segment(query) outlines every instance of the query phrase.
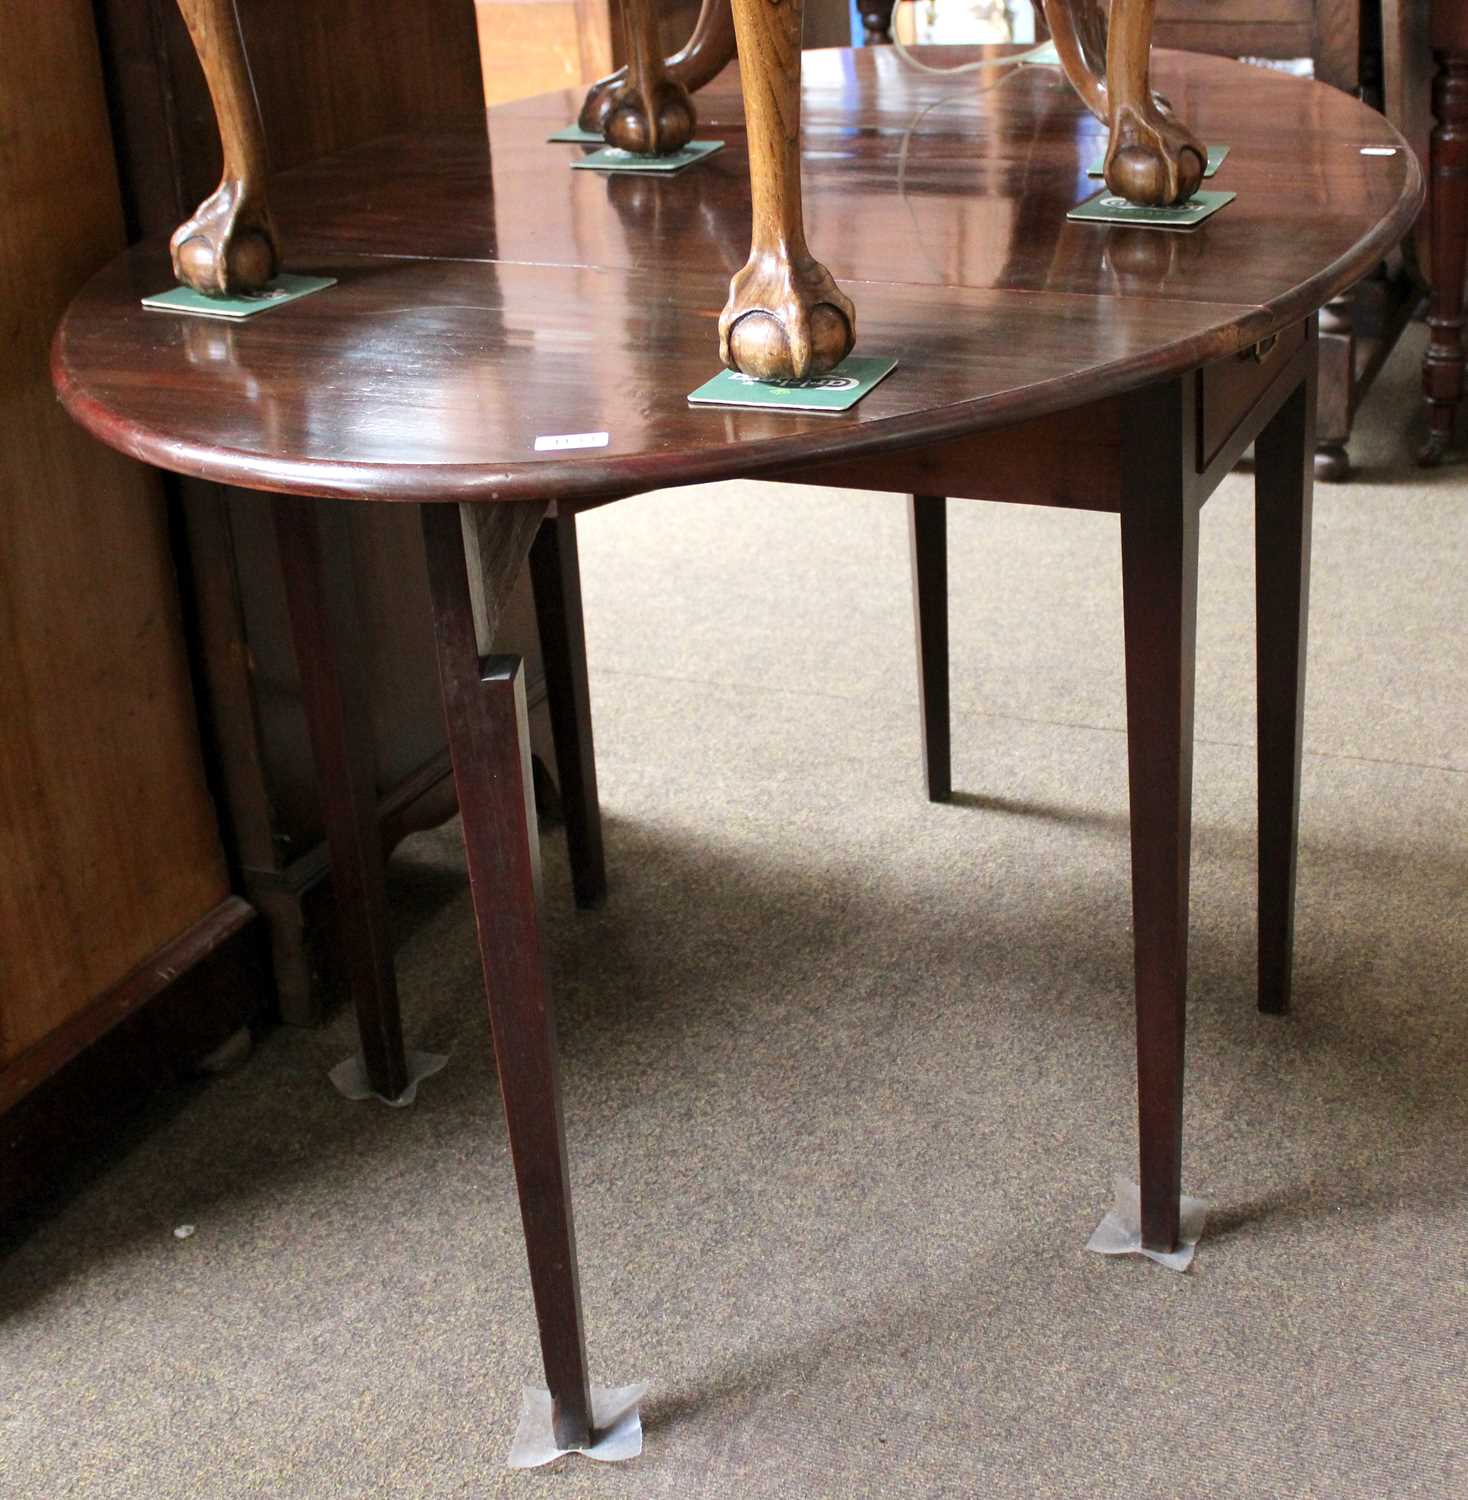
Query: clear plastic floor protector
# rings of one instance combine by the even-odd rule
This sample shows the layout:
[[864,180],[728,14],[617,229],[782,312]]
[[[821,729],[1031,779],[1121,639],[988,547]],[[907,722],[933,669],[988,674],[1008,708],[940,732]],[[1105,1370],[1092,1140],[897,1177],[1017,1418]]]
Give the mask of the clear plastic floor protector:
[[646,1382],[622,1387],[591,1386],[592,1420],[597,1436],[592,1445],[583,1449],[559,1449],[553,1436],[551,1398],[547,1389],[524,1387],[521,1417],[506,1465],[511,1468],[531,1468],[546,1464],[570,1452],[580,1452],[586,1457],[603,1462],[625,1461],[640,1456],[644,1447],[639,1404],[648,1389]]
[[1142,1247],[1140,1190],[1137,1184],[1118,1174],[1114,1179],[1115,1197],[1112,1209],[1103,1219],[1086,1244],[1088,1250],[1107,1255],[1138,1254],[1177,1272],[1185,1272],[1192,1263],[1196,1246],[1204,1229],[1208,1208],[1204,1200],[1183,1195],[1180,1199],[1180,1215],[1179,1248],[1171,1252],[1160,1252]]
[[397,1099],[389,1099],[375,1091],[369,1081],[361,1054],[354,1054],[331,1069],[328,1076],[334,1087],[347,1099],[355,1101],[376,1098],[391,1107],[401,1108],[411,1105],[415,1100],[419,1083],[440,1071],[448,1063],[449,1055],[415,1051],[408,1051],[405,1058],[408,1078],[407,1086]]

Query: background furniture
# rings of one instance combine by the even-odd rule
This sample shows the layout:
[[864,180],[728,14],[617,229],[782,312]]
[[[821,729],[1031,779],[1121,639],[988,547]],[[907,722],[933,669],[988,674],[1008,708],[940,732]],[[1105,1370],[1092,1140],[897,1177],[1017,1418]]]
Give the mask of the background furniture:
[[[314,169],[284,176],[275,196],[282,227],[342,278],[332,291],[241,329],[216,367],[193,361],[188,320],[144,323],[135,299],[167,265],[158,241],[111,265],[74,303],[58,340],[57,383],[68,406],[99,437],[201,476],[272,488],[281,523],[312,529],[350,498],[421,503],[438,659],[545,1362],[563,1446],[588,1436],[587,1384],[551,1006],[540,953],[536,848],[518,666],[489,654],[495,613],[551,499],[588,503],[665,485],[744,474],[1096,509],[1120,514],[1126,616],[1144,1239],[1159,1248],[1177,1241],[1190,830],[1193,643],[1199,505],[1252,439],[1256,440],[1260,657],[1260,1005],[1277,1011],[1288,1002],[1307,582],[1315,308],[1384,254],[1421,206],[1421,180],[1410,152],[1360,158],[1361,145],[1398,145],[1386,123],[1338,93],[1209,59],[1166,57],[1157,79],[1230,143],[1238,202],[1195,236],[1069,224],[1063,217],[1101,133],[1041,70],[1020,69],[987,94],[954,95],[898,172],[886,133],[946,87],[918,74],[876,80],[871,57],[832,54],[805,74],[807,121],[850,142],[837,161],[815,158],[807,185],[813,227],[842,275],[863,282],[866,348],[900,350],[906,366],[845,417],[690,409],[684,395],[709,372],[707,331],[746,212],[744,144],[729,83],[710,88],[731,148],[693,173],[631,187],[568,171],[570,151],[543,139],[570,102],[565,92],[491,115],[494,172],[479,134],[448,131],[385,142],[353,165],[376,176],[369,256],[361,255],[361,199]],[[971,159],[980,140],[994,178],[992,233],[969,236]],[[322,372],[356,362],[373,385],[367,405],[320,398]],[[536,459],[535,437],[548,432],[608,432],[609,444]],[[487,218],[466,228],[460,198],[441,189],[471,179]],[[241,395],[239,377],[254,372],[276,396],[268,410]],[[919,550],[933,559],[933,527],[918,518]],[[1295,172],[1299,193],[1260,190]],[[868,232],[839,232],[853,214]]]
[[[321,791],[313,768],[299,671],[291,649],[278,541],[266,515],[228,488],[169,477],[169,492],[187,500],[179,512],[191,630],[197,642],[202,725],[221,800],[227,853],[238,885],[265,916],[281,1014],[290,1022],[312,1024],[345,970],[335,934]],[[241,0],[238,8],[275,168],[323,159],[328,163],[387,133],[444,119],[482,123],[482,84],[471,0],[346,0],[304,7],[279,0]],[[365,642],[365,664],[383,846],[452,815],[455,807],[432,661],[417,529],[394,515],[372,512],[350,517],[350,545],[332,554]],[[174,0],[101,0],[98,21],[130,237],[168,232],[219,180],[218,138],[203,78]],[[528,579],[506,604],[505,637],[526,660],[538,767],[555,763]],[[224,334],[200,338],[199,358],[208,361]]]
[[187,1071],[243,1022],[264,994],[256,913],[232,891],[199,742],[162,488],[156,475],[85,438],[56,406],[47,366],[52,331],[75,287],[125,243],[91,8],[82,0],[40,0],[0,12],[0,89],[8,103],[0,160],[7,209],[0,231],[0,284],[7,335],[1,355],[5,442],[0,448],[0,998],[0,1210],[45,1183],[59,1155],[109,1126],[150,1087]]
[[[1429,315],[1430,340],[1424,363],[1424,386],[1428,405],[1429,433],[1419,456],[1424,463],[1436,464],[1449,454],[1464,390],[1464,352],[1462,334],[1465,277],[1468,273],[1468,10],[1453,0],[1382,0],[1387,17],[1388,101],[1429,166],[1430,231],[1416,242],[1431,284]],[[1432,74],[1430,143],[1423,145],[1427,124],[1427,75]],[[1430,47],[1434,66],[1427,66]]]
[[[1314,76],[1382,108],[1428,163],[1430,53],[1428,27],[1450,30],[1464,26],[1462,7],[1449,0],[1158,0],[1155,44],[1220,55],[1274,60],[1309,59]],[[1448,122],[1437,139],[1441,168],[1432,175],[1441,185],[1432,200],[1442,203],[1402,253],[1395,253],[1367,279],[1322,310],[1316,477],[1342,480],[1351,472],[1347,445],[1357,409],[1420,301],[1434,261],[1463,263],[1460,247],[1468,230],[1468,203],[1455,192],[1463,174],[1453,164],[1457,136],[1466,129],[1456,115],[1468,115],[1468,85],[1455,82],[1463,51],[1457,39],[1459,64],[1443,63],[1439,117]],[[1462,392],[1460,273],[1447,271],[1448,292],[1433,278],[1432,342],[1424,370],[1432,434],[1420,454],[1424,462],[1436,462],[1445,450]],[[869,42],[889,42],[895,0],[873,0],[861,10]]]

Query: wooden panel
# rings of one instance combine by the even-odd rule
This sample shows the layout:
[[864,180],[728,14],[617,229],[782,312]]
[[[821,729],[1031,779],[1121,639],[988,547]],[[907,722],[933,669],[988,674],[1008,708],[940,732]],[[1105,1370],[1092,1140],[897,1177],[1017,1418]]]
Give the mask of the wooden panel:
[[604,11],[583,31],[577,3],[567,0],[476,0],[480,53],[486,103],[495,104],[552,89],[585,84],[598,75],[597,68],[610,72],[612,51],[609,19]]
[[1312,0],[1158,0],[1154,37],[1156,45],[1227,56],[1310,57],[1315,43]]
[[[473,0],[311,0],[238,0],[238,10],[263,116],[272,168],[277,171],[405,126],[461,117],[482,107]],[[205,84],[175,0],[95,0],[106,53],[127,196],[135,228],[152,233],[176,222],[215,186],[221,169],[217,132]]]
[[1260,359],[1249,350],[1205,367],[1199,380],[1200,419],[1197,425],[1199,450],[1197,460],[1199,473],[1205,469],[1249,412],[1276,373],[1306,342],[1306,324],[1298,323],[1281,331]]
[[1155,44],[1182,50],[1234,57],[1298,58],[1311,56],[1313,33],[1309,25],[1285,25],[1267,22],[1221,23],[1183,20],[1165,22],[1158,20]]
[[[613,0],[476,0],[480,55],[486,103],[497,104],[558,88],[579,88],[609,73],[624,58],[620,4]],[[699,10],[698,0],[659,0],[659,21],[665,56],[681,48],[692,33]]]
[[1078,410],[1038,419],[995,432],[985,432],[896,453],[780,473],[771,477],[790,482],[881,491],[942,495],[954,499],[1001,499],[1007,502],[1114,512],[1120,504],[1120,399],[1110,398]]
[[9,110],[0,148],[7,211],[0,220],[0,296],[7,334],[0,356],[0,494],[0,862],[6,898],[0,905],[0,1063],[39,1040],[228,895],[227,882],[200,765],[157,477],[87,439],[57,407],[46,366],[50,336],[71,295],[124,241],[90,4],[85,0],[29,0],[0,7],[0,92]]
[[[1356,90],[1361,81],[1362,11],[1368,0],[1315,0],[1313,56],[1316,78],[1348,91]],[[1369,0],[1378,9],[1382,0]]]

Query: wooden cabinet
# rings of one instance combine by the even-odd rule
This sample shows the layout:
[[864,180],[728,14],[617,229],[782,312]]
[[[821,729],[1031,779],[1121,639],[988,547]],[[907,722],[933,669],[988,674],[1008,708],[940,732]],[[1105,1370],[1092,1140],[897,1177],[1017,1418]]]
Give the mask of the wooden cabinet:
[[[269,508],[259,497],[224,487],[169,479],[188,494],[179,511],[187,542],[187,591],[202,663],[204,726],[224,801],[226,844],[241,887],[266,918],[281,1014],[291,1022],[313,1023],[338,971],[322,813],[286,615],[278,551]],[[239,0],[238,10],[268,137],[272,170],[281,171],[414,125],[482,116],[483,100],[473,0]],[[329,560],[348,577],[363,630],[384,844],[449,817],[455,810],[434,661],[420,530],[415,515],[354,506],[349,553]],[[111,90],[126,205],[133,237],[169,232],[218,181],[219,144],[207,91],[174,0],[97,0],[104,64]],[[504,648],[526,656],[534,741],[543,766],[553,761],[528,581],[522,579],[501,631]]]
[[[252,1001],[247,955],[254,913],[232,894],[200,751],[163,496],[156,474],[92,441],[64,416],[50,384],[48,358],[52,330],[82,282],[124,246],[124,230],[91,7],[87,0],[16,0],[0,9],[0,94],[7,102],[0,154],[6,213],[0,217],[0,297],[6,336],[0,351],[0,400],[6,441],[0,445],[0,1206],[43,1178],[55,1146],[85,1131],[87,1120],[237,1027]],[[113,1045],[111,1068],[92,1069],[84,1089],[67,1089],[66,1080],[98,1045]],[[164,997],[179,1024],[160,1028],[152,1008]],[[144,1055],[115,1049],[146,1028]],[[196,982],[206,961],[214,982],[207,995]]]

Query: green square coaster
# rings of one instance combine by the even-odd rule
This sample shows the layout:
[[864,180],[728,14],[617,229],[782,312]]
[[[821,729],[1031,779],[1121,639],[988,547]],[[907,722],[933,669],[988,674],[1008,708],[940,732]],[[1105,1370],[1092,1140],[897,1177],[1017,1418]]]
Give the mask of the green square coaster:
[[281,272],[261,293],[234,297],[217,297],[203,295],[189,287],[177,286],[162,293],[140,299],[145,308],[230,320],[242,320],[281,306],[336,284],[336,278],[304,276]]
[[588,169],[606,172],[653,173],[661,174],[677,172],[723,149],[725,142],[693,140],[679,151],[665,155],[640,154],[626,151],[620,148],[607,146],[570,163],[573,169]]
[[[1228,145],[1210,145],[1207,150],[1207,162],[1203,176],[1207,179],[1213,177],[1231,150]],[[1088,169],[1088,175],[1094,177],[1104,176],[1104,158]]]
[[1192,228],[1235,199],[1237,193],[1200,190],[1186,203],[1176,207],[1150,207],[1135,205],[1122,198],[1104,191],[1069,211],[1066,216],[1068,220],[1113,223],[1174,229]]
[[582,129],[579,124],[573,123],[546,138],[548,143],[567,143],[599,145],[604,144],[604,137],[599,133]]
[[857,403],[898,365],[896,358],[850,356],[828,374],[797,380],[761,380],[725,369],[688,395],[690,404],[786,409],[803,412],[842,413]]

